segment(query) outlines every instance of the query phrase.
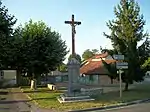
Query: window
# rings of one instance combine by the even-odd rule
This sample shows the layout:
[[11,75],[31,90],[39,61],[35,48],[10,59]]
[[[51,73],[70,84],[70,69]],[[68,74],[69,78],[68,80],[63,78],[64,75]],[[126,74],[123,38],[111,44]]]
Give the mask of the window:
[[4,73],[1,69],[0,74],[0,78],[3,79],[4,79]]
[[89,75],[89,80],[91,81],[95,80],[94,79],[93,75]]

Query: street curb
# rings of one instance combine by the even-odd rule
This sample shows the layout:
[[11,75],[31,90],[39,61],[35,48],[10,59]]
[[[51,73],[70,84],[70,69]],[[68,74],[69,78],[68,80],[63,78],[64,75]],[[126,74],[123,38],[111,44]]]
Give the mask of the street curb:
[[97,108],[93,108],[78,110],[73,110],[67,112],[82,112],[93,111],[102,110],[113,109],[121,107],[123,107],[131,105],[138,104],[146,102],[150,102],[150,98],[146,99],[140,100],[136,100],[134,101],[123,103],[117,104],[109,106],[106,106]]

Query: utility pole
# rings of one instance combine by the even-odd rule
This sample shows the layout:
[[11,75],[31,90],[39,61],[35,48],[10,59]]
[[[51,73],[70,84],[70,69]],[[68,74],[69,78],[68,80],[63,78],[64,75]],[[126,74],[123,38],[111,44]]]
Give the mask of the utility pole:
[[120,98],[122,98],[122,76],[121,76],[123,72],[121,68],[117,71],[119,75],[120,88],[119,91],[120,89]]
[[75,54],[75,33],[76,35],[75,27],[76,25],[80,25],[82,23],[78,21],[74,21],[74,15],[72,15],[72,20],[70,21],[65,21],[65,24],[70,24],[72,28],[72,55],[74,58]]

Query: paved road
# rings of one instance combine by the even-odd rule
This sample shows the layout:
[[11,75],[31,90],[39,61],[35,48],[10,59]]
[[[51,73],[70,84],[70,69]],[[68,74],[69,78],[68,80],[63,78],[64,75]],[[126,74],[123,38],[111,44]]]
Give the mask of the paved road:
[[138,104],[126,107],[124,107],[117,109],[104,110],[100,111],[93,111],[96,112],[150,112],[150,103],[141,103],[143,104]]
[[3,92],[1,91],[5,91],[1,89],[0,90],[0,112],[56,112],[51,110],[45,109],[41,109],[36,106],[30,102],[30,101],[21,91],[20,93],[20,89],[16,88],[12,88],[8,89],[4,90],[6,91],[8,92]]
[[[2,89],[4,90],[0,89],[1,92],[0,93],[1,100],[0,101],[0,112],[20,112],[20,110],[18,104],[20,105],[20,103],[24,103],[27,101],[18,101],[14,99],[14,96],[17,96],[15,94],[11,94],[10,90],[11,92],[11,89],[4,89],[6,90]],[[25,112],[29,112],[28,109],[26,109],[27,111]]]

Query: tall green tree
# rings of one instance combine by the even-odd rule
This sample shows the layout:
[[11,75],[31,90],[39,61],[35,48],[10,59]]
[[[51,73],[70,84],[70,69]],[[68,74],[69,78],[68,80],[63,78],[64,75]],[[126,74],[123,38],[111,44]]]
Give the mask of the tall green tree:
[[[106,61],[101,58],[102,62],[104,66],[108,71],[109,72],[108,75],[111,80],[111,84],[113,84],[113,79],[116,79],[118,75],[117,76],[117,72],[116,63],[114,62],[112,62],[108,64]],[[113,57],[113,55],[117,53],[117,51],[113,49],[105,49],[101,48],[101,53],[106,53],[106,52],[113,58],[111,59],[115,59]]]
[[3,7],[1,0],[0,2],[0,69],[10,69],[9,64],[12,59],[12,53],[13,53],[11,49],[12,44],[13,45],[12,41],[13,37],[13,26],[15,25],[16,21],[15,17],[11,15],[8,13],[8,9],[4,6]]
[[26,23],[24,27],[21,26],[16,29],[15,35],[17,39],[21,39],[22,45],[22,47],[17,47],[19,48],[18,51],[20,51],[20,54],[18,55],[18,59],[20,57],[20,60],[16,60],[16,64],[17,68],[21,65],[20,69],[21,68],[27,72],[29,76],[34,77],[32,78],[38,79],[42,73],[46,73],[52,70],[55,70],[65,59],[66,54],[68,53],[67,48],[65,41],[62,40],[59,33],[56,32],[51,30],[51,28],[49,27],[43,22],[42,21],[34,22],[31,20],[27,23]]
[[145,71],[150,70],[149,66],[148,62],[149,64],[149,58],[147,57],[150,57],[150,39],[148,38],[147,38],[144,43],[140,46],[138,48],[140,61],[140,65],[142,65],[142,67]]
[[98,54],[99,52],[99,50],[97,49],[92,49],[92,53],[94,54]]
[[149,57],[142,66],[144,68],[148,71],[150,71],[150,57]]
[[67,70],[67,65],[63,63],[58,66],[58,70],[62,72],[66,72]]
[[82,55],[83,60],[86,60],[92,57],[93,56],[94,56],[93,52],[89,49],[88,49],[84,51]]
[[8,37],[12,35],[13,33],[13,28],[12,28],[16,22],[16,21],[15,17],[11,15],[8,13],[8,9],[4,6],[3,7],[1,0],[0,2],[0,33],[6,35],[6,37]]
[[125,82],[125,90],[128,90],[128,85],[133,83],[133,81],[142,81],[143,79],[144,74],[145,74],[143,70],[141,69],[139,52],[137,44],[139,42],[145,38],[147,38],[148,34],[143,32],[144,30],[145,20],[144,22],[143,15],[140,15],[140,8],[138,4],[133,0],[121,0],[117,7],[114,8],[114,11],[116,19],[113,20],[108,22],[107,23],[108,28],[111,30],[111,34],[109,35],[108,35],[104,33],[105,36],[111,40],[113,47],[117,52],[122,54],[125,55],[125,61],[128,62],[128,71],[127,69],[124,73],[123,79],[122,77],[123,82]]
[[88,49],[84,51],[82,55],[83,61],[88,59],[99,53],[99,50],[97,49],[91,49],[93,50]]

